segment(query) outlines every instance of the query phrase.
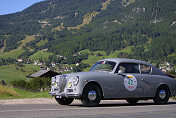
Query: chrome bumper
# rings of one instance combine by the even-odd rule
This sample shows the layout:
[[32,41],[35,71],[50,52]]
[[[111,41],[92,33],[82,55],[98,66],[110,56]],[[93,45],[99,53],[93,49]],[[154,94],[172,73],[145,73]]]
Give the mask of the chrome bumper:
[[61,93],[54,91],[53,93],[52,91],[48,93],[52,96],[56,96],[54,97],[59,98],[63,97],[70,98],[80,98],[81,96],[81,94],[72,92],[66,92],[68,93],[63,92]]

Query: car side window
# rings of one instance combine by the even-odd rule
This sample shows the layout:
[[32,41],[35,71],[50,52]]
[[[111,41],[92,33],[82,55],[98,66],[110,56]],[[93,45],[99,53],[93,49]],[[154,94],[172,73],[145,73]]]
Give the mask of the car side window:
[[143,64],[140,64],[140,68],[141,74],[150,74],[151,70],[151,67]]
[[139,64],[133,63],[120,63],[118,67],[117,68],[116,73],[140,73],[139,68]]

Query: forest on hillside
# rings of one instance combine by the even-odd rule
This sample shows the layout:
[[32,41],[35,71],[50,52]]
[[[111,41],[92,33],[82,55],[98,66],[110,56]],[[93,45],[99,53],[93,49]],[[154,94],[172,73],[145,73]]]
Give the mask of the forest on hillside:
[[[117,57],[138,59],[157,63],[166,60],[175,64],[176,64],[176,13],[175,15],[176,7],[176,0],[135,0],[135,2],[123,7],[122,0],[111,0],[106,9],[102,11],[102,3],[108,0],[48,0],[33,5],[21,12],[4,16],[0,16],[0,48],[6,46],[3,52],[8,52],[17,48],[20,46],[20,41],[24,39],[26,35],[35,35],[35,39],[26,44],[23,48],[24,52],[17,56],[20,58],[27,58],[39,50],[46,49],[56,55],[61,55],[67,57],[85,49],[89,49],[91,51],[105,51],[109,54],[117,50],[121,50],[129,46],[133,48],[131,53],[120,53]],[[92,21],[79,29],[68,29],[68,27],[75,27],[81,24],[85,15],[93,13],[94,12],[98,13],[94,18],[93,16]],[[58,26],[62,27],[58,30],[52,30]],[[37,45],[41,41],[46,41],[41,45]]]

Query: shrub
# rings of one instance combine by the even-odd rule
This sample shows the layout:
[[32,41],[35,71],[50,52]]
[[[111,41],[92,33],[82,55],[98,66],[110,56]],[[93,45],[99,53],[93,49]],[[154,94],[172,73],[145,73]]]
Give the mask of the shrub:
[[14,80],[16,81],[12,81],[11,84],[14,86],[18,87],[25,88],[27,82],[24,80]]
[[84,71],[82,70],[88,67],[90,67],[90,65],[88,64],[83,64],[83,63],[77,66],[74,66],[73,69],[74,72],[79,72]]
[[4,95],[15,96],[19,96],[17,92],[11,87],[3,86],[0,84],[0,94]]
[[33,79],[29,81],[21,80],[12,81],[11,84],[15,87],[19,87],[27,90],[38,91],[42,91],[40,90],[45,91],[49,90],[50,86],[51,86],[51,82],[50,78],[44,78],[38,77],[40,78],[33,78]]

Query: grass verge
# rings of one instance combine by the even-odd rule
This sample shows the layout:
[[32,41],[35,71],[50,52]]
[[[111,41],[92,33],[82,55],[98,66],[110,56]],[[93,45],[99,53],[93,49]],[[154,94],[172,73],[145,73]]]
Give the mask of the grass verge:
[[13,89],[15,88],[9,87],[8,87],[0,85],[0,96],[1,94],[0,98],[6,96],[13,97],[17,97],[20,95]]
[[32,92],[19,89],[10,87],[8,87],[0,85],[0,100],[5,99],[18,99],[33,98],[49,98],[51,97],[48,92]]

